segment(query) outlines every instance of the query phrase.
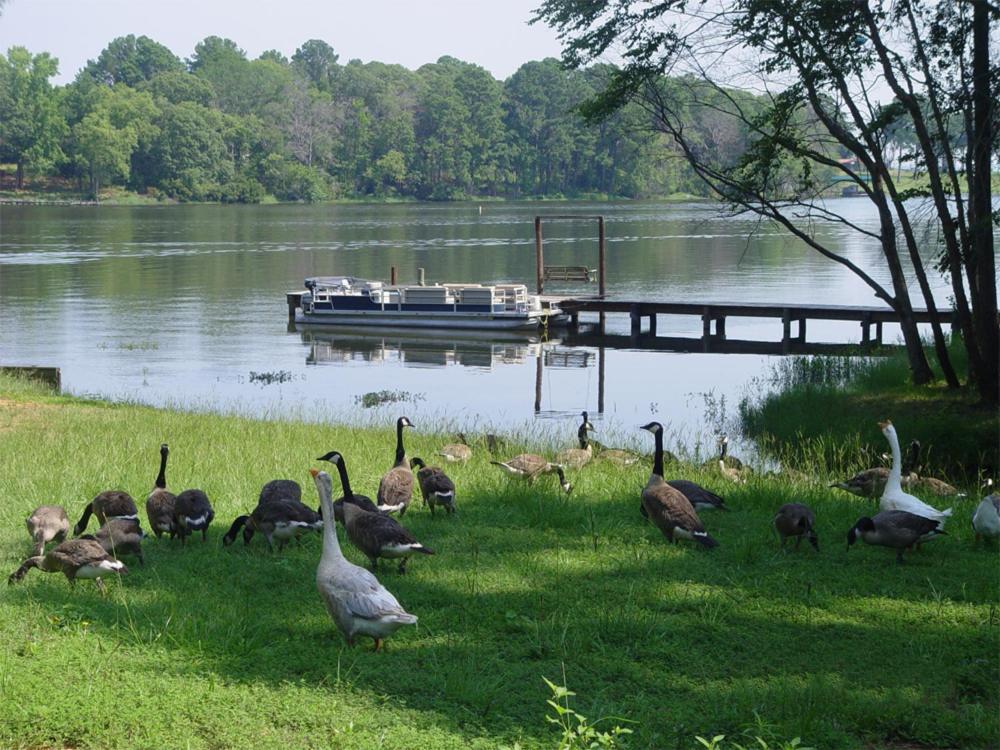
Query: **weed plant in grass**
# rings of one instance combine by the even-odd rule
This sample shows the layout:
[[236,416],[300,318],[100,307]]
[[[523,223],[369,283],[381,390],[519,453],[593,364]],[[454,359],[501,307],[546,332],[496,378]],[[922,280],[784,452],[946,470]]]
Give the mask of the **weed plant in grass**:
[[[434,517],[415,505],[403,522],[439,554],[414,561],[405,577],[384,565],[379,577],[420,623],[389,641],[387,654],[345,646],[320,601],[313,581],[322,543],[318,534],[275,554],[259,542],[222,548],[220,539],[234,516],[250,511],[264,482],[281,476],[298,480],[310,505],[317,498],[308,474],[314,457],[334,448],[345,453],[356,491],[371,495],[394,457],[394,424],[364,429],[186,413],[47,396],[27,384],[0,381],[0,565],[11,572],[31,551],[23,520],[39,503],[63,503],[74,520],[86,502],[104,488],[125,488],[141,503],[157,475],[159,444],[170,443],[169,488],[202,487],[218,513],[207,543],[148,539],[145,567],[127,559],[131,575],[110,583],[107,599],[88,581],[71,588],[62,576],[32,573],[0,595],[0,747],[191,748],[553,748],[560,743],[560,729],[546,722],[547,677],[573,689],[573,711],[631,729],[618,742],[628,748],[696,748],[696,738],[766,736],[774,748],[797,737],[807,747],[843,749],[881,747],[990,748],[1000,744],[997,547],[974,548],[969,521],[974,499],[957,505],[948,533],[896,567],[891,550],[860,545],[846,553],[846,530],[873,505],[825,487],[828,476],[797,480],[759,475],[743,486],[726,485],[716,473],[688,466],[677,472],[723,494],[733,511],[702,516],[721,546],[709,553],[686,545],[670,546],[637,512],[649,468],[593,464],[574,474],[575,491],[567,498],[549,476],[527,486],[500,474],[480,448],[470,462],[446,467],[458,487],[458,514]],[[781,552],[768,525],[777,507],[801,501],[815,509],[821,551]],[[410,454],[429,456],[451,436],[418,430],[406,435]],[[363,557],[346,544],[346,555],[361,565]],[[511,453],[530,446],[514,436]]]
[[[941,386],[913,387],[909,382],[909,371],[902,354],[879,359],[820,357],[800,357],[781,360],[764,386],[766,392],[762,398],[744,398],[739,408],[742,431],[756,440],[761,452],[789,466],[847,476],[859,470],[885,464],[881,457],[888,447],[877,425],[877,419],[893,419],[904,447],[914,438],[922,444],[923,475],[945,477],[953,484],[978,489],[984,477],[994,476],[1000,468],[1000,418],[995,410],[976,406],[974,392],[952,392]],[[956,368],[964,369],[963,349],[952,347]]]

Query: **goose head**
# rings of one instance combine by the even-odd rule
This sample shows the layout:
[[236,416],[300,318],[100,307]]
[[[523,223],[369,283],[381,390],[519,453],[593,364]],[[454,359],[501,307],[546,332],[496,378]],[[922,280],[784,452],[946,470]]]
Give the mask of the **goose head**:
[[562,489],[566,494],[570,494],[572,492],[573,486],[569,481],[567,481],[565,476],[563,466],[558,464],[554,464],[555,469],[559,477],[560,485]]
[[410,466],[412,470],[415,470],[425,468],[426,466],[425,462],[419,457],[415,457],[410,460]]
[[847,537],[848,550],[857,540],[864,533],[869,532],[873,532],[875,528],[873,520],[869,517],[861,517],[849,531]]
[[880,429],[885,436],[890,439],[896,435],[895,429],[890,420],[886,419],[885,421],[880,421],[878,422]]
[[[314,480],[317,490],[322,501],[327,502],[332,502],[332,492],[333,486],[332,479],[327,472],[314,469],[309,469],[310,474]],[[337,458],[336,460],[330,459],[332,463],[337,463],[340,458],[340,453],[332,452]]]
[[662,425],[658,422],[654,421],[640,427],[640,428],[648,431],[654,434],[662,433],[663,429]]
[[[316,459],[318,461],[326,461],[335,464],[335,465],[341,463],[342,457],[340,453],[336,451],[331,451]],[[311,472],[315,480],[316,474],[311,471]]]
[[414,427],[414,424],[410,421],[408,417],[404,416],[397,419],[397,428],[409,427],[412,428]]
[[589,420],[588,411],[583,411],[581,415],[583,420],[581,426],[581,430],[588,431],[595,431],[593,424]]
[[168,444],[164,443],[160,445],[160,452],[161,456],[165,456],[169,453],[169,449]]

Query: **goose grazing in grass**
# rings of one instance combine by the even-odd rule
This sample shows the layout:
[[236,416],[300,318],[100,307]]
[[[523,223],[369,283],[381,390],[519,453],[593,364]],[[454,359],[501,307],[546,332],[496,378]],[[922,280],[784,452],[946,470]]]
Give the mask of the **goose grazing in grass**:
[[572,491],[572,484],[566,480],[563,467],[559,464],[550,462],[540,455],[534,454],[520,454],[505,462],[495,461],[489,462],[499,467],[508,475],[524,479],[531,483],[539,476],[554,473],[558,475],[561,488],[568,494]]
[[289,498],[278,498],[268,494],[264,502],[260,502],[250,514],[237,517],[221,541],[224,547],[233,543],[239,530],[243,529],[244,545],[248,544],[257,531],[264,536],[269,549],[273,550],[273,541],[277,540],[279,551],[283,550],[289,540],[298,540],[302,535],[311,531],[319,531],[323,528],[321,515],[297,500]]
[[884,467],[874,467],[857,473],[848,479],[828,485],[832,488],[838,488],[860,497],[871,498],[880,498],[885,489],[889,476],[890,471]]
[[26,520],[27,530],[34,543],[34,555],[39,556],[43,554],[45,545],[51,541],[63,542],[69,531],[69,520],[65,511],[61,506],[51,505],[44,505],[37,507]]
[[921,443],[914,438],[910,444],[907,455],[902,467],[901,485],[906,489],[923,494],[941,497],[966,497],[966,493],[961,492],[958,488],[938,478],[921,475],[923,467],[920,459]]
[[[317,459],[335,464],[337,467],[344,493],[338,500],[333,503],[333,507],[336,520],[340,523],[344,524],[343,507],[344,503],[351,503],[363,510],[375,513],[392,513],[401,510],[402,504],[388,506],[375,504],[368,496],[357,494],[352,491],[349,479],[346,472],[346,465],[340,453],[336,451],[331,451]],[[321,507],[316,511],[321,514]]]
[[595,430],[588,417],[588,412],[584,411],[582,415],[582,422],[577,431],[579,447],[571,448],[559,452],[556,457],[557,463],[576,469],[581,468],[593,459],[593,448],[589,442],[588,431]]
[[357,636],[372,637],[377,652],[385,640],[403,626],[416,624],[417,617],[406,612],[393,595],[383,587],[371,572],[348,561],[343,555],[336,533],[332,499],[332,480],[328,473],[310,470],[319,493],[324,525],[323,536],[323,551],[316,573],[317,587],[329,614],[349,645],[353,645]]
[[301,502],[302,498],[302,489],[298,482],[288,479],[276,479],[268,482],[263,486],[259,496],[258,505],[265,504],[273,501],[290,500]]
[[97,517],[99,524],[104,524],[109,518],[118,518],[138,520],[138,512],[134,500],[126,491],[110,490],[98,494],[85,508],[82,516],[75,526],[73,533],[78,536],[84,532],[92,514]]
[[110,556],[95,538],[80,538],[63,541],[43,556],[35,556],[25,560],[20,567],[9,576],[8,583],[13,584],[23,579],[32,567],[48,573],[62,572],[70,583],[75,585],[76,578],[93,579],[102,593],[106,592],[101,576],[115,574],[124,575],[129,572],[124,564]]
[[472,457],[472,448],[468,445],[465,433],[459,432],[456,436],[458,443],[449,444],[444,446],[437,454],[443,458],[446,462],[466,462]]
[[174,510],[175,496],[167,490],[165,473],[169,452],[168,444],[164,443],[160,447],[160,468],[154,484],[154,488],[147,497],[145,506],[149,525],[156,537],[160,538],[163,533],[168,533],[172,539],[176,534],[174,523]]
[[377,494],[378,505],[393,506],[400,506],[399,511],[400,516],[404,515],[411,501],[414,482],[414,476],[407,460],[403,443],[403,429],[414,426],[406,416],[398,418],[396,427],[397,439],[394,465],[381,479]]
[[887,482],[880,501],[880,511],[904,511],[940,522],[942,529],[946,518],[952,515],[951,507],[941,512],[916,497],[903,491],[901,485],[901,456],[899,444],[895,429],[890,420],[878,424],[889,442],[892,453],[892,465]]
[[133,555],[138,558],[140,564],[144,564],[144,560],[141,543],[145,536],[138,521],[131,519],[111,518],[96,533],[94,537],[108,554],[118,557],[127,554]]
[[207,530],[214,517],[214,510],[205,492],[199,489],[188,489],[176,495],[175,502],[174,518],[176,530],[182,542],[186,544],[186,538],[194,532],[201,531],[204,542],[207,538]]
[[454,482],[447,476],[441,468],[434,466],[427,466],[422,459],[416,457],[410,460],[411,469],[416,469],[416,476],[425,503],[430,509],[433,516],[436,505],[441,505],[448,514],[454,513],[456,509],[455,504],[456,499]]
[[818,538],[814,529],[815,519],[813,511],[805,505],[798,503],[788,503],[780,507],[772,522],[774,527],[780,538],[783,549],[788,537],[795,537],[795,548],[797,551],[804,535],[810,543],[819,552]]
[[[975,540],[978,544],[981,537],[994,538],[1000,537],[1000,495],[990,493],[984,498],[977,507],[972,518],[972,525],[975,535]],[[987,491],[992,490],[993,480],[988,480],[986,484]]]
[[653,433],[655,440],[654,467],[649,479],[641,494],[642,505],[650,519],[671,543],[676,543],[677,539],[686,539],[695,541],[708,549],[719,545],[706,531],[692,504],[683,493],[666,483],[663,478],[663,426],[657,422],[650,422],[641,428]]
[[848,550],[859,538],[867,544],[889,547],[897,550],[896,562],[903,564],[903,551],[915,545],[944,534],[940,521],[900,510],[881,511],[873,517],[861,517],[848,533]]

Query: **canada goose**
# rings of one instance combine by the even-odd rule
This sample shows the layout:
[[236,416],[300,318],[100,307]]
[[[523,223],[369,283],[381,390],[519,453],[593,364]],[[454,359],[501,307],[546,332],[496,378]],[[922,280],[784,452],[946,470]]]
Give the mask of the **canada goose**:
[[683,493],[666,483],[663,478],[663,428],[659,422],[651,422],[641,427],[653,433],[655,438],[654,468],[646,485],[642,492],[642,504],[649,517],[671,544],[676,542],[677,538],[693,540],[708,548],[716,547],[719,543],[706,532],[702,523],[691,503]]
[[398,418],[396,429],[397,436],[395,462],[392,468],[381,479],[377,494],[378,504],[387,506],[400,505],[399,514],[403,517],[411,500],[414,481],[414,477],[406,458],[405,450],[403,444],[403,428],[414,426],[406,416]]
[[176,495],[174,515],[176,529],[182,543],[186,543],[186,539],[192,532],[202,531],[203,541],[207,540],[207,529],[214,518],[214,511],[205,492],[199,489],[188,489]]
[[959,489],[942,480],[932,477],[927,477],[916,475],[912,475],[906,485],[908,489],[924,494],[933,495],[940,497],[966,497],[966,493],[961,492]]
[[411,554],[418,553],[431,555],[435,552],[420,543],[410,532],[391,516],[364,511],[352,504],[345,504],[343,508],[345,519],[345,527],[349,540],[369,559],[373,571],[377,569],[378,558],[400,558],[398,572],[402,574],[406,572],[406,565]]
[[895,429],[890,420],[879,423],[880,427],[890,444],[893,460],[888,479],[879,504],[880,510],[885,511],[904,511],[938,521],[943,529],[945,519],[952,515],[951,507],[941,512],[902,490],[900,482],[901,472],[901,457],[899,444]]
[[259,503],[250,514],[237,517],[223,538],[222,543],[226,547],[234,541],[239,530],[243,528],[244,545],[249,543],[255,532],[259,532],[264,536],[269,548],[273,550],[272,540],[277,540],[279,551],[283,550],[289,540],[298,538],[309,531],[318,531],[322,529],[322,519],[320,515],[297,500],[289,498],[282,499],[270,497],[265,502]]
[[588,419],[588,414],[585,410],[582,414],[582,422],[577,431],[579,447],[571,448],[559,452],[556,457],[557,463],[573,468],[580,468],[590,462],[593,457],[593,448],[589,442],[588,431],[595,429]]
[[[723,498],[694,482],[686,480],[668,480],[667,484],[679,491],[687,498],[697,512],[715,509],[729,511]],[[640,503],[640,511],[643,517],[649,518],[644,506]]]
[[66,512],[61,506],[49,505],[45,505],[37,507],[26,520],[27,530],[34,543],[34,555],[39,556],[43,554],[45,544],[54,540],[58,542],[64,541],[69,530],[69,522]]
[[[351,503],[364,510],[371,512],[392,513],[400,510],[402,505],[387,506],[377,505],[368,496],[357,494],[352,491],[346,468],[346,463],[340,453],[336,451],[331,451],[317,459],[335,464],[337,467],[344,493],[342,497],[333,503],[333,507],[336,520],[340,523],[344,524],[343,507],[344,503]],[[320,508],[316,513],[322,513]]]
[[94,534],[94,538],[99,542],[106,552],[118,558],[125,554],[130,554],[137,557],[140,564],[144,564],[144,560],[141,543],[145,536],[138,521],[133,519],[111,518]]
[[805,505],[798,503],[788,503],[780,507],[772,522],[780,538],[782,548],[784,548],[787,538],[792,536],[796,537],[795,548],[797,551],[804,535],[814,548],[819,552],[818,539],[814,529],[815,519],[813,511]]
[[456,436],[458,443],[445,445],[437,454],[443,458],[446,462],[466,462],[472,455],[472,448],[468,445],[465,433],[459,432]]
[[356,637],[360,635],[373,638],[376,652],[382,647],[383,641],[404,625],[416,624],[417,617],[406,612],[392,594],[382,586],[371,572],[348,561],[343,555],[336,532],[332,501],[332,480],[327,472],[319,472],[313,469],[309,471],[313,477],[320,497],[323,521],[323,550],[316,574],[317,586],[328,612],[349,645],[353,645]]
[[903,550],[916,544],[946,533],[941,528],[940,521],[901,510],[889,510],[880,512],[873,517],[861,517],[848,533],[848,550],[859,538],[867,544],[890,547],[897,550],[896,563],[903,563]]
[[531,484],[538,476],[555,473],[558,475],[561,488],[568,494],[572,491],[572,484],[566,480],[563,468],[560,464],[548,462],[545,458],[536,454],[520,454],[505,462],[493,461],[489,462],[499,467],[509,475],[525,479]]
[[729,439],[727,435],[723,434],[718,437],[717,443],[719,447],[718,469],[721,474],[729,480],[738,483],[745,483],[747,476],[752,470],[737,458],[728,455],[728,449]]
[[165,473],[169,452],[168,444],[164,443],[160,448],[160,468],[152,490],[146,500],[146,511],[149,524],[156,537],[160,538],[163,533],[168,533],[172,539],[176,534],[174,523],[174,510],[175,496],[167,490]]
[[258,499],[258,505],[265,504],[272,501],[279,500],[290,500],[301,502],[302,498],[302,489],[298,482],[288,479],[276,479],[268,482],[263,486]]
[[93,579],[102,593],[107,593],[101,577],[115,573],[122,575],[129,573],[127,567],[122,563],[109,555],[95,538],[81,538],[63,541],[43,556],[34,556],[24,561],[20,567],[9,576],[8,583],[13,584],[23,579],[29,569],[34,568],[46,573],[62,572],[71,584],[75,584],[76,578]]
[[889,477],[890,470],[883,467],[874,467],[860,472],[843,481],[830,484],[830,488],[838,488],[860,497],[873,498],[881,497]]
[[[975,534],[975,540],[978,544],[981,537],[995,538],[1000,536],[1000,495],[990,494],[979,503],[972,517],[972,524]],[[989,479],[986,484],[987,490],[992,489],[993,481]]]
[[433,516],[436,505],[441,504],[449,514],[455,512],[455,484],[439,467],[433,466],[429,467],[419,458],[414,457],[411,461],[411,469],[417,469],[416,477],[425,503],[430,509]]
[[603,449],[598,452],[597,459],[607,461],[613,464],[624,467],[630,466],[636,464],[644,458],[640,454],[625,450],[619,449]]
[[110,490],[98,494],[85,508],[83,514],[74,528],[73,535],[81,535],[86,528],[91,515],[95,515],[102,526],[110,518],[138,519],[138,512],[134,500],[126,491]]

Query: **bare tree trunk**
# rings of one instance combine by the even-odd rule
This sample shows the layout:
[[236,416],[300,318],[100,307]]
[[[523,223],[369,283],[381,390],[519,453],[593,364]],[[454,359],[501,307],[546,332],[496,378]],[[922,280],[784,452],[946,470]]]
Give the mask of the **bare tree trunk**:
[[991,203],[991,148],[995,123],[995,104],[990,89],[989,36],[989,11],[986,0],[973,0],[973,101],[974,139],[972,144],[973,172],[970,181],[969,224],[974,273],[969,280],[975,305],[973,311],[975,331],[983,361],[983,369],[977,383],[980,396],[986,404],[995,405],[1000,401],[1000,345],[998,327],[995,263]]
[[23,162],[19,160],[17,163],[16,174],[16,190],[21,191],[23,188],[24,170],[24,166]]

